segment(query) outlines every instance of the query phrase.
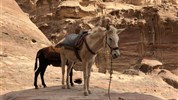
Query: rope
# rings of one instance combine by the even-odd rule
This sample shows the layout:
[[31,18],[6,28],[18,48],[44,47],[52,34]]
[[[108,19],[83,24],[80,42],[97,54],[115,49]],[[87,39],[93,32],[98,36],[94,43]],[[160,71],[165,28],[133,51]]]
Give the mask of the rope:
[[[110,66],[111,66],[109,71],[110,75],[109,81],[108,92],[108,96],[109,100],[111,100],[110,90],[111,88],[112,77],[113,71],[112,65],[113,61],[112,63],[112,55],[111,54],[112,50],[110,53]],[[105,40],[106,38],[105,42],[106,40],[105,44],[105,47],[107,47],[107,34]]]
[[108,89],[108,96],[109,100],[111,100],[110,90],[111,86],[112,78],[113,71],[112,64],[112,54],[110,58],[111,60],[110,65],[111,63],[110,67],[111,65],[110,69],[109,74],[110,72],[110,76]]

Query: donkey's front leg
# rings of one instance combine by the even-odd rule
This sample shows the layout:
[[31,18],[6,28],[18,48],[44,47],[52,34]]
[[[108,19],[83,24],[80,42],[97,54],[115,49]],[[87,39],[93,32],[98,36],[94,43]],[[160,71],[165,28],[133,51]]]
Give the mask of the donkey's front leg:
[[90,62],[88,65],[88,76],[87,81],[88,79],[87,84],[87,89],[89,94],[91,94],[91,92],[89,88],[90,81],[91,69],[91,68],[93,64],[93,62]]
[[88,80],[88,63],[84,62],[83,65],[83,70],[84,84],[84,95],[87,96],[88,96],[87,82]]
[[64,76],[65,72],[65,65],[67,61],[67,60],[61,53],[61,61],[62,73],[62,88],[65,89],[65,80],[64,82],[65,78]]

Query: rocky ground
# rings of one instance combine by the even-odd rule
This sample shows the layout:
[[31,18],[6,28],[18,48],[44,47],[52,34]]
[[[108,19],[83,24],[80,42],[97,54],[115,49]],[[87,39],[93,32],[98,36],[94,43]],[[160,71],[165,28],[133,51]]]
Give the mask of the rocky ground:
[[[98,13],[94,12],[95,7],[101,7],[99,9],[106,7],[106,11],[112,15],[114,13],[118,18],[115,17],[118,23],[114,24],[119,28],[125,27],[129,27],[124,33],[120,35],[121,40],[120,43],[122,54],[121,58],[114,61],[114,72],[111,87],[111,98],[114,100],[139,100],[137,99],[147,100],[178,99],[178,77],[174,74],[177,74],[177,61],[178,57],[177,46],[177,5],[169,3],[167,6],[163,5],[159,7],[153,7],[137,6],[130,4],[120,4],[122,3],[115,4],[111,2],[107,3],[97,4],[97,6],[90,5],[87,10],[86,6],[87,2],[80,3],[72,1],[66,5],[67,2],[59,3],[61,10],[57,9],[58,3],[54,3],[54,8],[51,13],[48,9],[47,3],[39,9],[34,8],[34,4],[30,5],[28,0],[17,0],[18,5],[15,0],[2,0],[1,5],[2,5],[0,21],[1,25],[0,46],[0,90],[1,95],[0,99],[5,100],[32,100],[36,99],[59,100],[108,100],[107,92],[109,83],[109,74],[97,73],[101,68],[108,69],[109,62],[103,56],[104,53],[107,58],[108,56],[106,52],[99,54],[100,62],[98,66],[100,69],[93,66],[93,70],[91,77],[91,86],[92,94],[87,97],[83,96],[83,84],[77,84],[71,89],[61,89],[61,68],[49,66],[46,71],[45,76],[46,83],[48,87],[46,88],[34,89],[33,83],[34,73],[34,63],[37,50],[40,48],[51,45],[49,40],[55,43],[67,33],[78,32],[77,28],[86,29],[92,27],[95,25],[99,24],[98,15],[99,17],[101,13],[100,9]],[[135,66],[136,62],[141,55],[145,53],[138,48],[146,49],[145,54],[147,58],[156,58],[163,62],[164,66],[167,70],[156,69],[151,74],[145,75],[144,73],[128,68],[132,68]],[[162,34],[164,40],[158,40],[162,43],[156,43],[150,49],[148,45],[152,39],[149,35],[157,31],[156,27],[158,27],[165,30],[165,34]],[[79,7],[76,14],[75,10],[69,14],[62,14],[66,16],[56,16],[58,10],[58,14],[65,13],[65,7],[69,8],[73,6]],[[155,16],[159,13],[159,19],[158,23],[152,23],[151,19],[155,13],[149,13],[155,11],[159,8],[159,12]],[[139,28],[145,21],[150,23],[145,24],[142,31],[149,33],[145,33],[146,40],[140,37],[141,33]],[[82,72],[78,71],[74,71],[74,79],[82,78]],[[150,51],[152,51],[155,55],[150,57]],[[39,86],[41,84],[39,76],[38,82]],[[86,11],[90,11],[90,13],[84,12]],[[69,5],[73,2],[74,5]],[[23,11],[19,8],[23,8]],[[137,20],[133,19],[137,17]],[[142,43],[146,43],[143,46]]]
[[[91,81],[90,85],[91,85],[92,94],[87,97],[83,96],[83,84],[79,85],[75,83],[75,86],[70,89],[62,89],[61,86],[61,70],[58,68],[50,67],[45,75],[46,83],[49,86],[46,88],[34,89],[31,85],[18,91],[15,91],[7,93],[1,96],[3,100],[9,100],[9,99],[13,100],[15,99],[19,100],[23,99],[30,100],[36,99],[59,100],[108,100],[108,92],[109,78],[109,74],[104,74],[96,72],[92,72],[91,77]],[[157,72],[151,74],[153,75],[146,75],[142,73],[138,75],[131,75],[114,72],[111,85],[111,96],[112,100],[136,100],[140,99],[147,100],[152,100],[173,99],[177,99],[178,97],[178,90],[176,89],[164,82],[160,76],[156,74]],[[78,71],[77,71],[75,72],[74,73],[74,79],[76,79],[82,77],[82,72]],[[24,85],[22,87],[30,83],[26,83],[20,85]],[[50,71],[54,71],[51,74]],[[16,86],[18,85],[13,84]],[[40,81],[39,84],[40,86]],[[20,87],[15,87],[18,88]]]

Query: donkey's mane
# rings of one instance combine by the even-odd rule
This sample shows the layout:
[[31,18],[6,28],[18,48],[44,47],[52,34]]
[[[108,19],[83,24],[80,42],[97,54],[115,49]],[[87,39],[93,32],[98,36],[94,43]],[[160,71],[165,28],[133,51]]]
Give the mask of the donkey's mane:
[[[92,39],[104,36],[106,33],[106,29],[103,27],[98,26],[94,28],[88,32],[90,34],[91,38],[94,38]],[[99,33],[99,34],[98,35],[98,33]]]

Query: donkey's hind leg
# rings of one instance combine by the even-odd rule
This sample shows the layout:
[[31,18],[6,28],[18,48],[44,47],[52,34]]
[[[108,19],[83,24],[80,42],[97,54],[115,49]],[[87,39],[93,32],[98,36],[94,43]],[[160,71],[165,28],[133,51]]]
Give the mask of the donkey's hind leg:
[[42,84],[44,88],[47,87],[44,80],[44,74],[46,70],[47,66],[47,64],[43,64],[41,67],[41,72],[40,73]]
[[37,80],[38,76],[41,71],[41,67],[37,67],[39,68],[35,71],[34,82],[35,89],[38,89]]
[[73,79],[73,68],[72,66],[70,73],[70,83],[72,87],[74,86]]
[[71,70],[73,66],[73,62],[69,62],[69,65],[67,67],[67,77],[66,81],[67,87],[69,90],[71,88],[69,82],[69,76],[71,72]]

